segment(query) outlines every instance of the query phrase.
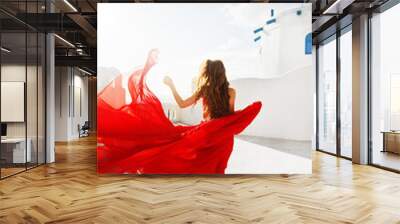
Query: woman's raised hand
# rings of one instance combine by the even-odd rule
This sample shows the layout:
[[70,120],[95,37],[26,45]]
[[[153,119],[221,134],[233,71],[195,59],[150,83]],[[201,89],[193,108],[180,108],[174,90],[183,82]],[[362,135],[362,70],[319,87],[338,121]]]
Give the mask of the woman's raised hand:
[[171,87],[175,84],[173,84],[173,80],[168,76],[165,76],[163,80],[164,84],[165,84],[170,87]]

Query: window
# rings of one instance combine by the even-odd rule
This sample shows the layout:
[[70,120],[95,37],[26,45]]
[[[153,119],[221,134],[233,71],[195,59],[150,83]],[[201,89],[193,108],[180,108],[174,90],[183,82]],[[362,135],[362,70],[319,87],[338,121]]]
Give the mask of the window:
[[370,98],[371,109],[370,113],[371,127],[370,131],[372,143],[370,154],[370,159],[373,164],[397,170],[400,170],[400,76],[400,65],[398,55],[400,51],[400,34],[397,29],[400,18],[400,3],[381,13],[373,15],[371,19],[371,61],[372,70],[371,73],[371,100]]
[[[1,92],[0,105],[2,137],[0,147],[0,178],[4,178],[11,175],[18,173],[45,163],[45,60],[46,56],[45,49],[45,35],[37,30],[29,27],[6,14],[0,12],[0,17],[10,22],[6,24],[0,24],[0,44],[1,48],[0,67],[0,79],[1,83],[0,88]],[[27,12],[30,13],[38,13],[43,12],[40,6],[44,5],[44,1],[35,1],[33,2],[19,2],[17,11],[22,14]],[[5,6],[13,2],[1,2],[0,6]]]
[[390,74],[390,130],[396,131],[400,131],[400,73],[396,74]]
[[341,156],[352,158],[352,38],[351,25],[342,32],[340,39],[340,123],[340,144],[341,142],[340,152]]
[[332,153],[336,153],[336,40],[333,36],[332,40],[326,42],[319,46],[318,51],[318,116],[318,149]]

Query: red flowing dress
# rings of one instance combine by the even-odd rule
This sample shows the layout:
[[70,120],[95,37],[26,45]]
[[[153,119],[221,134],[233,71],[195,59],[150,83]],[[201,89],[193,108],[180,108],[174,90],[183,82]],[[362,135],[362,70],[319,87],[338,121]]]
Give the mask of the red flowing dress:
[[187,126],[174,125],[166,116],[160,102],[147,86],[145,81],[146,75],[152,66],[156,63],[158,50],[151,50],[143,68],[138,69],[129,77],[128,88],[132,100],[129,104],[125,102],[125,90],[122,85],[122,75],[118,76],[98,93],[98,124],[97,169],[99,173],[164,174],[223,174],[226,167],[233,148],[234,135],[239,133],[249,125],[261,109],[261,102],[256,102],[230,115],[204,122],[197,125]]

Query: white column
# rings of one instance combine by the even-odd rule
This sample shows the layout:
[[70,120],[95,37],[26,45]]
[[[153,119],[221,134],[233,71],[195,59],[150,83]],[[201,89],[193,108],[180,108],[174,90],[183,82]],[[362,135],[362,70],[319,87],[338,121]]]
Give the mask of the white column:
[[[55,146],[54,142],[55,130],[55,45],[54,34],[50,33],[46,35],[46,163],[50,163],[55,162]],[[51,1],[46,1],[46,12],[54,12],[54,6]]]
[[55,147],[54,143],[55,125],[55,51],[54,34],[47,34],[46,39],[46,50],[47,48],[46,55],[47,64],[46,71],[46,116],[47,114],[46,121],[46,163],[51,163],[55,161]]
[[354,163],[361,164],[368,164],[368,15],[362,15],[361,16],[353,20],[352,29],[352,71],[353,75],[352,80],[352,93],[353,97],[352,102],[352,159]]

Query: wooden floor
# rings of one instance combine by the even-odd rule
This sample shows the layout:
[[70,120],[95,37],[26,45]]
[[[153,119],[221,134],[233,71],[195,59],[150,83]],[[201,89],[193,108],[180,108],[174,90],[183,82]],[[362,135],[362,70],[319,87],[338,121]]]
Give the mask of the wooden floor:
[[205,176],[130,176],[126,175],[112,176],[108,175],[102,176],[96,174],[95,138],[86,138],[80,141],[57,145],[56,163],[40,167],[0,181],[0,223],[165,223],[374,223],[400,223],[400,175],[372,167],[353,165],[347,160],[340,159],[321,153],[314,153],[314,175],[286,175]]
[[0,168],[1,170],[1,174],[2,176],[1,175],[2,178],[5,177],[21,172],[26,170],[24,166],[23,168]]

